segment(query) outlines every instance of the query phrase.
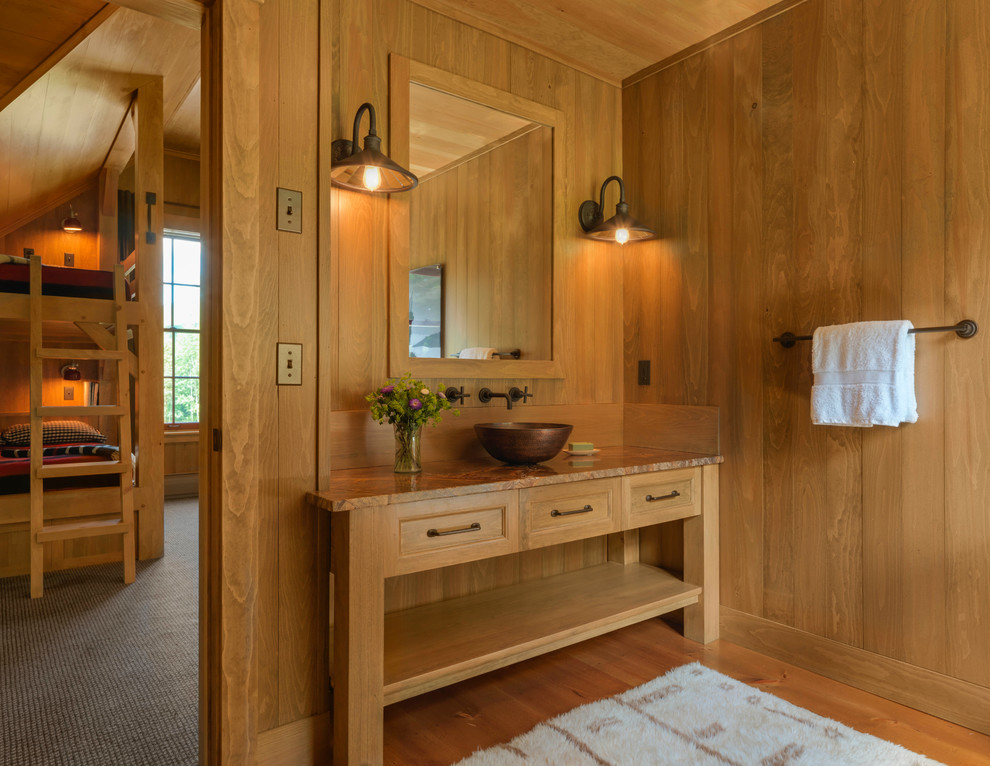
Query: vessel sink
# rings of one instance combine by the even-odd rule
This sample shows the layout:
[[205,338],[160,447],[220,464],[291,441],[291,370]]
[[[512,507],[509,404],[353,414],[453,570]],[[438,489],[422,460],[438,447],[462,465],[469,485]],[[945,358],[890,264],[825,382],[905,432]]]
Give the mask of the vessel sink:
[[556,456],[563,448],[574,426],[564,424],[528,422],[477,423],[474,427],[480,442],[491,456],[506,463],[519,465],[540,463]]

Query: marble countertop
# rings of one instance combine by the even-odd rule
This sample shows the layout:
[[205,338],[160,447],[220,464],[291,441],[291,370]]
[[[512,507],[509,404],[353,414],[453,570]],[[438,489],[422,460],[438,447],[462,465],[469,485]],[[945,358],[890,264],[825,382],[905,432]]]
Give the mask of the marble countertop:
[[417,474],[395,474],[390,466],[383,466],[332,471],[328,489],[307,493],[307,500],[315,506],[330,511],[345,511],[364,507],[501,490],[521,488],[698,466],[724,462],[721,456],[634,447],[606,447],[591,456],[570,456],[564,453],[547,462],[531,466],[510,466],[490,458],[476,460],[424,463],[422,472]]

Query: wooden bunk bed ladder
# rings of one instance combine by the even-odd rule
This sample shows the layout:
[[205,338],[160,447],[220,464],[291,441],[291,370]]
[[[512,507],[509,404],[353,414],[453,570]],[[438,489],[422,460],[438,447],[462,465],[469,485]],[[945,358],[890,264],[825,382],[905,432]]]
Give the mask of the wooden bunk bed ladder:
[[[123,266],[115,266],[113,307],[115,348],[88,350],[43,347],[42,278],[41,259],[35,255],[30,262],[30,427],[30,587],[32,599],[43,596],[44,543],[101,535],[122,534],[124,582],[130,584],[135,580],[135,533],[131,449],[131,418],[127,326],[123,311],[126,299]],[[114,416],[119,418],[119,460],[44,466],[43,461],[43,418],[67,416]],[[43,376],[43,359],[115,360],[118,399],[116,405],[45,407],[42,402]],[[44,503],[44,480],[48,478],[120,474],[119,516],[113,508],[114,518],[92,521],[45,524]]]

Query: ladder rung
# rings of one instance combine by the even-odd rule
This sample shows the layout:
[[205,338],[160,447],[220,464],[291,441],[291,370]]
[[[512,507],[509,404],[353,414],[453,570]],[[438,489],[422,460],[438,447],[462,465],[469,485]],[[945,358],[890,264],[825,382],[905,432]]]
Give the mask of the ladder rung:
[[130,533],[131,526],[118,519],[50,525],[35,534],[38,543],[105,535]]
[[93,405],[89,406],[46,406],[37,408],[36,412],[39,417],[82,417],[121,416],[129,414],[128,408],[115,405]]
[[38,358],[49,359],[84,360],[106,360],[123,359],[127,352],[125,351],[98,349],[45,348],[38,348],[36,354]]
[[124,474],[130,467],[119,461],[93,461],[78,463],[67,463],[43,466],[37,470],[37,477],[43,479],[95,475]]

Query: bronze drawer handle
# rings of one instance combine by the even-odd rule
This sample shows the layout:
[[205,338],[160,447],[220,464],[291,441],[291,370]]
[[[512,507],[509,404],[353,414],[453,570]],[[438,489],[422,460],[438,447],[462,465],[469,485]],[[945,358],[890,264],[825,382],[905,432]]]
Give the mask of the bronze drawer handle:
[[655,496],[648,494],[645,498],[646,502],[651,502],[675,498],[680,496],[679,491],[674,490],[668,494],[660,496]]
[[566,516],[570,515],[587,513],[593,511],[593,507],[589,504],[580,509],[565,511],[561,511],[557,509],[552,509],[550,516],[555,517]]
[[440,531],[435,528],[427,529],[427,537],[437,537],[463,533],[481,530],[481,523],[475,522],[469,526],[461,528],[442,531]]

